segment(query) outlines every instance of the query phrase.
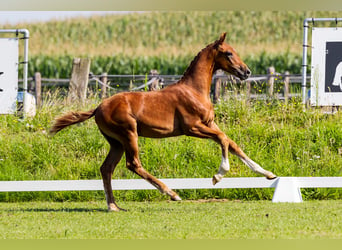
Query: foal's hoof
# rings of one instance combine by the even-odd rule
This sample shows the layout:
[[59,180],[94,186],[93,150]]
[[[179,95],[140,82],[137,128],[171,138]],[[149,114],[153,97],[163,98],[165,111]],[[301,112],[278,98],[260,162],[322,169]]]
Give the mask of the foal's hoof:
[[108,205],[108,212],[117,212],[122,211],[127,212],[127,210],[125,209],[123,209],[113,204],[109,204],[111,205]]
[[170,196],[171,200],[176,201],[181,201],[181,199],[176,192],[172,191],[173,190],[169,190],[165,193]]
[[273,180],[273,179],[277,178],[277,176],[270,172],[266,177],[268,180]]
[[219,182],[221,181],[222,177],[222,175],[218,174],[217,174],[213,176],[212,181],[213,185],[215,185]]
[[215,184],[219,182],[218,181],[215,177],[215,175],[212,179],[212,180],[213,185],[217,185]]
[[177,195],[171,198],[173,201],[181,201],[182,199]]
[[122,208],[119,208],[115,209],[108,209],[108,212],[121,212],[119,211],[127,212],[127,210]]

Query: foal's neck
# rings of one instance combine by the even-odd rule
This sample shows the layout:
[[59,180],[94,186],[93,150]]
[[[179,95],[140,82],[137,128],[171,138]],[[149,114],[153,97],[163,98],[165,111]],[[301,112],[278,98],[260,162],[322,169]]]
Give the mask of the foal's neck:
[[187,85],[192,87],[198,92],[205,97],[209,97],[210,93],[210,90],[215,63],[214,62],[214,54],[209,46],[204,49],[196,56],[187,69],[182,78],[181,82]]

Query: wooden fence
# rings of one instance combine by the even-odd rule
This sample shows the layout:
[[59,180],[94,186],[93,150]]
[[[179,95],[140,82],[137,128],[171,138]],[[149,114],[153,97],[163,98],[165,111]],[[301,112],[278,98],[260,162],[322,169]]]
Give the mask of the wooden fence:
[[[85,70],[81,71],[82,77],[72,76],[71,79],[55,79],[45,78],[38,72],[34,74],[34,77],[28,78],[28,90],[36,96],[36,101],[38,108],[42,103],[42,97],[44,89],[61,87],[69,90],[68,97],[74,100],[76,96],[81,102],[85,98],[87,88],[91,87],[97,92],[101,98],[104,98],[118,92],[125,91],[133,91],[141,89],[148,91],[158,89],[173,83],[180,79],[182,75],[159,75],[154,72],[147,75],[110,75],[106,72],[99,75],[94,75],[89,72],[89,63],[84,66]],[[233,93],[240,95],[245,95],[247,99],[258,99],[275,98],[284,100],[286,102],[291,98],[300,96],[301,88],[301,74],[291,74],[287,71],[283,73],[276,73],[274,67],[267,68],[267,74],[261,75],[253,75],[246,80],[242,81],[233,76],[227,75],[221,71],[217,71],[213,78],[212,90],[211,94],[214,104],[220,100],[227,98]],[[297,88],[291,91],[291,85],[297,84]],[[77,84],[78,79],[82,79],[81,84]],[[308,76],[306,81],[310,81],[310,76]],[[74,91],[74,94],[69,92]]]
[[[245,94],[247,99],[260,99],[273,98],[282,99],[286,102],[291,98],[300,96],[302,75],[300,74],[290,74],[289,70],[282,73],[276,73],[274,67],[269,67],[267,70],[267,74],[263,75],[253,75],[246,80],[242,81],[233,76],[227,75],[222,71],[218,71],[213,77],[213,92],[212,90],[213,102],[215,103],[223,97],[227,97],[226,93],[230,91],[231,86],[236,85],[243,85]],[[291,84],[295,83],[299,84],[296,90],[292,90],[291,94]],[[310,76],[307,76],[307,81],[310,81]],[[252,86],[252,85],[254,85],[254,92]],[[229,83],[231,83],[230,88]],[[280,84],[281,90],[279,87]]]

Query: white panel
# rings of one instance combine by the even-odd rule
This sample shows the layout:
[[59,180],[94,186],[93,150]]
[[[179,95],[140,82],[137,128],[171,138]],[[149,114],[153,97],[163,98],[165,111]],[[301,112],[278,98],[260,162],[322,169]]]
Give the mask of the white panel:
[[16,110],[16,102],[18,87],[18,38],[0,38],[0,114],[13,114]]
[[342,28],[314,28],[312,30],[312,39],[311,84],[310,100],[312,105],[317,106],[338,106],[342,105]]
[[[165,179],[159,179],[173,189],[213,189],[236,188],[275,188],[280,182],[291,181],[299,188],[312,188],[316,187],[325,188],[329,188],[333,187],[338,188],[342,188],[342,177],[279,177],[273,180],[268,180],[263,177],[240,177],[236,178],[224,178],[214,186],[211,178],[187,178]],[[53,181],[0,181],[0,192],[41,191],[65,191],[88,190],[103,190],[102,180],[57,180]],[[114,179],[112,183],[113,190],[145,190],[154,189],[156,188],[143,179]]]
[[[268,180],[263,177],[249,177],[245,178],[224,178],[214,186],[211,178],[189,178],[167,179],[159,179],[172,189],[211,189],[234,188],[266,188],[275,187],[276,180]],[[57,181],[0,181],[0,192],[5,192],[38,191],[64,191],[87,190],[103,190],[102,180],[59,180]],[[147,190],[156,189],[153,185],[142,179],[117,179],[112,181],[113,190]]]

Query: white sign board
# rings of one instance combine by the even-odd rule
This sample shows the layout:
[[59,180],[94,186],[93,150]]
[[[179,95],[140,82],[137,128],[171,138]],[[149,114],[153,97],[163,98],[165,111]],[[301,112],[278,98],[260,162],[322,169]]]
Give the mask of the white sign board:
[[16,110],[16,103],[18,88],[18,55],[19,51],[18,40],[17,38],[0,38],[0,114],[13,114]]
[[313,106],[342,106],[342,28],[314,28],[312,30],[312,57],[311,66],[312,64],[311,73],[311,86],[310,101]]

